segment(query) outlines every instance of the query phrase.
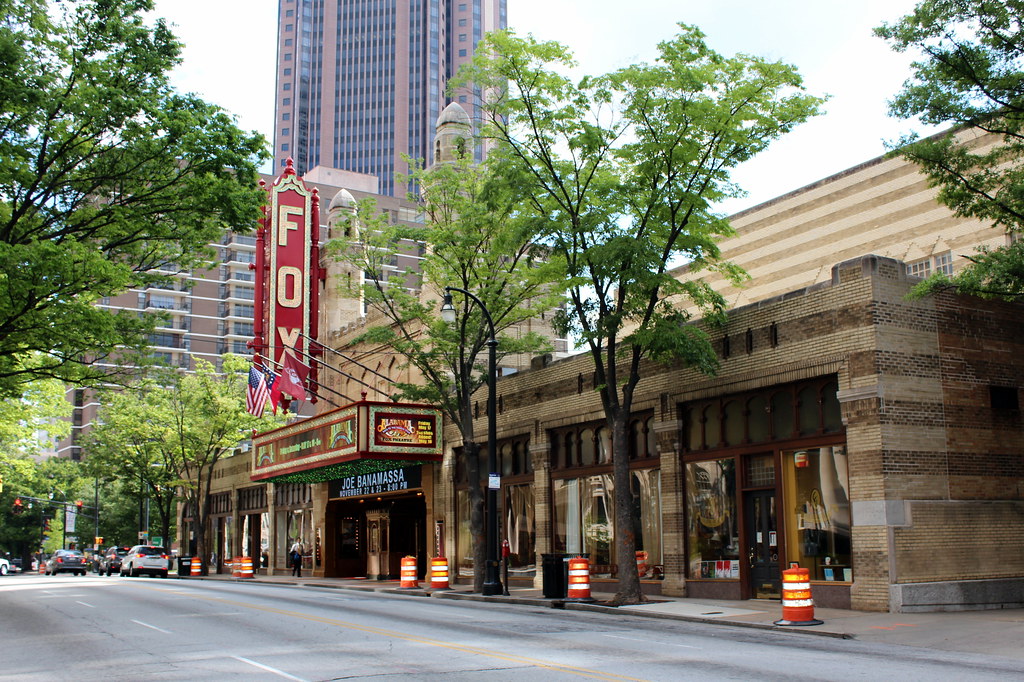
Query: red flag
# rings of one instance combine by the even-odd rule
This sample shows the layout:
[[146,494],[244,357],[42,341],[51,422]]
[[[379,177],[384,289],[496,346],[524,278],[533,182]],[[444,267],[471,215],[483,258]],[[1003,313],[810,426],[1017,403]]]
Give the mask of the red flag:
[[290,353],[286,353],[280,377],[274,389],[289,395],[298,400],[304,400],[306,397],[306,390],[304,382],[309,372],[309,368],[301,363],[295,356]]

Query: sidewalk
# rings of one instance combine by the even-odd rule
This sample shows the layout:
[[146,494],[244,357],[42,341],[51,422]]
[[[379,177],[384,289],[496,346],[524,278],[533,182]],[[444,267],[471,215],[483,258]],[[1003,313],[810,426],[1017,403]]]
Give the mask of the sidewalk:
[[993,655],[1024,660],[1024,609],[897,614],[816,608],[814,617],[824,623],[816,626],[778,626],[773,624],[782,618],[781,602],[761,600],[733,601],[651,596],[651,602],[635,606],[611,607],[600,604],[612,597],[612,593],[593,593],[594,603],[546,599],[539,588],[510,587],[508,596],[485,596],[470,592],[468,586],[459,585],[450,590],[400,589],[399,582],[335,578],[298,578],[286,576],[256,576],[251,579],[236,579],[227,573],[202,577],[182,577],[191,580],[221,580],[389,593],[409,596],[467,600],[482,602],[526,604],[636,616],[774,630],[816,636]]

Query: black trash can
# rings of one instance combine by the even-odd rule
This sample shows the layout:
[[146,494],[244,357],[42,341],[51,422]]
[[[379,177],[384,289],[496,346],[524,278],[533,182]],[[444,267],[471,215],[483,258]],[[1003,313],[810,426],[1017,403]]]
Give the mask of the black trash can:
[[179,556],[177,559],[177,572],[179,577],[191,575],[191,557],[185,557]]
[[563,554],[542,554],[542,587],[543,597],[547,599],[564,599],[567,595],[568,574],[567,559],[569,555]]

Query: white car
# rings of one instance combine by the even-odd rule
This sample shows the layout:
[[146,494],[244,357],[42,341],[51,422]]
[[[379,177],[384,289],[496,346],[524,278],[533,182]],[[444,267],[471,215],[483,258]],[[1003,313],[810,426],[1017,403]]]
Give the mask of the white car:
[[123,556],[120,569],[120,576],[126,576],[135,577],[145,573],[163,578],[167,578],[170,561],[167,551],[164,547],[145,545],[138,545],[131,548],[127,555]]
[[0,558],[0,576],[4,576],[11,572],[11,566],[9,561],[4,558]]

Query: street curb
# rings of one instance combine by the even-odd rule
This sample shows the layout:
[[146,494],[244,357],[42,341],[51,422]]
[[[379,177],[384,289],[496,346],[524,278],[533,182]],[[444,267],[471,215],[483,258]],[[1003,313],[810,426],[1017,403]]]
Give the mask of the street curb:
[[574,610],[611,613],[621,615],[707,624],[725,625],[745,628],[811,635],[849,640],[856,639],[855,635],[839,632],[833,632],[825,630],[795,629],[772,624],[705,618],[675,614],[671,614],[633,610],[624,611],[618,607],[593,604],[573,603],[565,603],[564,608],[568,610]]
[[342,585],[318,582],[299,582],[288,580],[262,580],[258,578],[222,578],[206,576],[178,576],[183,580],[209,580],[242,583],[256,583],[273,586],[310,587],[358,592],[371,592],[395,595],[530,606],[628,616],[724,626],[729,626],[849,640],[857,639],[853,634],[811,629],[798,629],[770,624],[706,618],[691,616],[635,610],[624,610],[618,607],[556,599],[520,597],[497,595],[492,596],[449,590],[432,590],[421,588],[398,588],[367,585]]

